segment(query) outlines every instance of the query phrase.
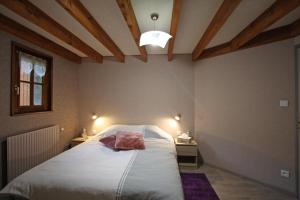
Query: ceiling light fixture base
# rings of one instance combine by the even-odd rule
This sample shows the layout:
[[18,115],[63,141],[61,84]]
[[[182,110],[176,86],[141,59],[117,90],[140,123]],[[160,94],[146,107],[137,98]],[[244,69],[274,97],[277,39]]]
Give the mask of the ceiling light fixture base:
[[153,13],[150,15],[152,20],[155,21],[157,21],[159,17],[159,14],[157,13]]

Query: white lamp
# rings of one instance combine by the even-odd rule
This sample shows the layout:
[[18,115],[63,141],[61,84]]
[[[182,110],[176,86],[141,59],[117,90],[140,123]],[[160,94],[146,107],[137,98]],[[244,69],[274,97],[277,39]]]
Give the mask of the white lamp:
[[181,119],[181,114],[176,114],[178,115],[174,116],[174,118],[176,121],[180,121]]
[[162,48],[164,48],[166,44],[168,41],[172,36],[164,32],[160,31],[147,31],[149,32],[145,32],[141,35],[140,42],[140,46],[147,45],[153,45],[158,46]]
[[145,32],[142,34],[141,34],[139,46],[148,45],[153,45],[158,46],[162,48],[164,48],[166,44],[168,41],[172,36],[165,32],[161,31],[156,31],[155,28],[155,23],[158,19],[158,15],[157,13],[153,13],[152,15],[151,13],[151,18],[154,22],[154,31],[151,31]]
[[94,120],[95,120],[99,117],[95,114],[97,113],[93,113],[91,118]]

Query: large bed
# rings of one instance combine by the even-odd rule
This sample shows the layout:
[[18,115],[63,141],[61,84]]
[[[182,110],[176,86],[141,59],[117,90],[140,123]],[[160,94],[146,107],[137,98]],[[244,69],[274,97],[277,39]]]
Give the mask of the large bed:
[[[76,200],[141,200],[145,199],[160,200],[184,200],[181,181],[177,163],[175,146],[172,137],[162,130],[155,126],[145,125],[136,126],[114,125],[101,132],[91,139],[69,150],[62,153],[24,173],[9,183],[0,193],[18,197],[33,200],[65,200],[69,199]],[[108,148],[99,141],[100,137],[112,135],[118,131],[131,131],[144,133],[145,149],[141,150],[115,151]]]

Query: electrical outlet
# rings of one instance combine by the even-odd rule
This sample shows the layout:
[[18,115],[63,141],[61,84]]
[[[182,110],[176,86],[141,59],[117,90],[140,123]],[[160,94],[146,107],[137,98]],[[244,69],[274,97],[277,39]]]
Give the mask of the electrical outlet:
[[280,107],[288,107],[289,105],[289,101],[287,100],[280,100]]
[[285,178],[290,178],[290,171],[286,170],[281,170],[281,176]]

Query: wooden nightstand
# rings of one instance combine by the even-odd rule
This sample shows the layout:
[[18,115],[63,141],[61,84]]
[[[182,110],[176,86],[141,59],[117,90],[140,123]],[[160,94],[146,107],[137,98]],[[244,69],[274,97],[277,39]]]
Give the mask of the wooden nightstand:
[[198,167],[198,150],[197,143],[195,140],[191,140],[191,142],[189,143],[179,143],[176,137],[175,141],[177,153],[177,158],[179,166]]
[[71,148],[84,142],[91,139],[92,138],[94,137],[92,136],[88,136],[88,138],[86,139],[82,137],[77,137],[72,139],[70,147],[71,147]]

